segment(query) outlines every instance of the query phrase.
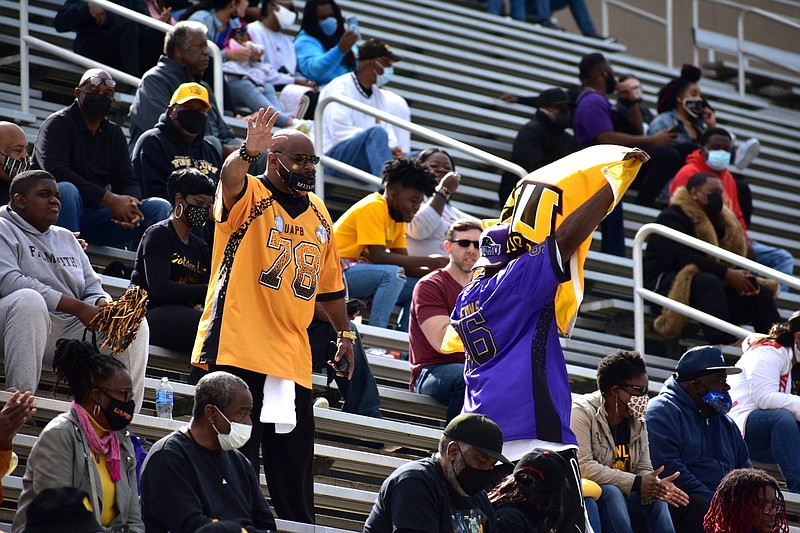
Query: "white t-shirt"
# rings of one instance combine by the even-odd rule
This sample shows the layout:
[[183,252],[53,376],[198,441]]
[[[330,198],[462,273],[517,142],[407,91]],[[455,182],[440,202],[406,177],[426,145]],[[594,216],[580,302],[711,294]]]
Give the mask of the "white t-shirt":
[[267,80],[269,84],[280,86],[294,83],[297,63],[294,46],[291,38],[283,33],[273,31],[268,28],[260,21],[250,23],[247,27],[251,40],[263,47],[262,63],[270,65],[271,69],[268,73]]

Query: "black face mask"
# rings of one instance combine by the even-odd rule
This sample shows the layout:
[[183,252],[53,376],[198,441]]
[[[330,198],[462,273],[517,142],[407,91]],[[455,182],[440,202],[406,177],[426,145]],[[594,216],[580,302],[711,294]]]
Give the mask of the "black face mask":
[[298,173],[289,170],[278,158],[278,162],[282,168],[286,171],[285,175],[280,172],[278,174],[283,182],[293,193],[297,194],[297,191],[310,192],[314,191],[315,185],[315,174],[308,176]]
[[112,431],[118,431],[123,429],[131,423],[134,413],[135,407],[135,403],[133,399],[126,402],[120,401],[109,396],[110,401],[108,405],[103,411],[109,426]]
[[707,202],[708,202],[705,208],[707,213],[710,215],[716,215],[720,213],[723,207],[723,201],[721,193],[706,194]]
[[209,217],[209,211],[206,207],[189,204],[187,202],[187,206],[184,211],[186,219],[192,229],[199,229],[204,227]]
[[605,81],[606,84],[605,89],[606,94],[611,94],[615,92],[617,84],[618,83],[616,78],[613,74],[609,74]]
[[188,133],[193,135],[197,135],[205,133],[208,119],[208,117],[204,112],[197,110],[180,110],[175,113],[175,118],[184,130]]
[[556,113],[554,119],[554,124],[563,130],[572,126],[572,112],[569,110],[563,110]]
[[8,177],[9,179],[13,179],[16,175],[26,171],[30,167],[31,161],[29,157],[18,159],[14,159],[1,152],[0,153],[5,159],[2,169]]
[[102,120],[108,113],[112,104],[112,100],[101,94],[88,92],[84,94],[83,104],[80,107],[87,116],[95,120]]
[[[482,470],[471,467],[466,462],[463,454],[459,446],[459,450],[464,464],[462,471],[456,474],[456,479],[462,490],[468,495],[473,495],[478,493],[491,482],[492,474],[492,470]],[[453,463],[452,468],[455,468]]]

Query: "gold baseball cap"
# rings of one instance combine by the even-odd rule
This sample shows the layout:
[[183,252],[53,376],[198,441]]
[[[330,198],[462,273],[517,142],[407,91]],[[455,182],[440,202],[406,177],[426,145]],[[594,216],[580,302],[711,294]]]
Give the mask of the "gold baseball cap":
[[205,103],[209,109],[211,106],[208,90],[203,85],[194,82],[190,83],[185,83],[180,85],[173,94],[169,105],[182,104],[196,99]]

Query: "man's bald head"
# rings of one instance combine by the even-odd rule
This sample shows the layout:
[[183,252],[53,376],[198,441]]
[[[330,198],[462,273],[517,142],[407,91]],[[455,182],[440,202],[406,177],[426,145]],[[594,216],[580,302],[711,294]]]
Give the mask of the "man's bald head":
[[312,141],[308,135],[296,129],[281,129],[273,132],[273,138],[285,136],[287,139],[275,145],[275,149],[280,152],[287,151],[285,152],[313,155],[315,154],[314,146]]
[[22,172],[28,168],[28,143],[25,132],[17,125],[11,122],[4,121],[0,121],[0,165],[0,179],[5,180],[11,180],[18,173]]
[[79,82],[78,87],[83,86],[90,78],[95,77],[99,77],[103,79],[112,79],[111,75],[106,71],[102,69],[97,68],[93,68],[86,71],[81,78]]

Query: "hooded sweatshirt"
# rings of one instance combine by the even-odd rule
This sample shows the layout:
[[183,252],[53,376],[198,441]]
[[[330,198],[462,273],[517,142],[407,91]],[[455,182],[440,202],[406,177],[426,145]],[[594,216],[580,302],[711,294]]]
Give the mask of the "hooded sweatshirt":
[[93,270],[88,258],[73,234],[69,230],[56,226],[51,226],[44,232],[37,230],[7,206],[0,207],[0,298],[26,287],[39,292],[45,300],[49,312],[55,313],[63,293],[93,305],[100,297],[111,299],[103,290],[100,276]]
[[197,135],[193,142],[188,143],[174,126],[167,113],[163,113],[155,127],[143,133],[136,143],[132,156],[134,173],[139,181],[145,197],[159,197],[172,202],[167,191],[167,182],[171,172],[185,168],[195,168],[212,179],[215,184],[218,182],[221,165],[220,153],[201,135]]
[[748,449],[735,423],[727,416],[706,416],[674,378],[670,377],[665,383],[658,395],[650,400],[645,417],[649,436],[650,456],[653,465],[664,466],[664,472],[681,472],[680,476],[673,483],[688,494],[700,494],[710,501],[720,481],[731,469],[751,467]]

